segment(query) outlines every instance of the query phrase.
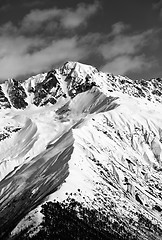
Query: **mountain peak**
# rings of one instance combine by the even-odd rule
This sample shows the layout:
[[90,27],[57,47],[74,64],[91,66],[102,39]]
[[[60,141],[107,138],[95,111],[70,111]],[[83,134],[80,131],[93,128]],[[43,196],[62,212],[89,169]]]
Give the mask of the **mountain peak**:
[[110,92],[117,91],[125,93],[137,97],[143,97],[149,100],[161,102],[161,97],[162,81],[160,78],[156,79],[146,80],[132,80],[127,77],[125,77],[118,75],[116,76],[112,74],[100,72],[99,70],[92,66],[76,62],[69,61],[65,63],[61,68],[55,69],[43,74],[39,74],[35,76],[31,77],[23,82],[20,82],[14,79],[10,79],[3,84],[1,84],[1,98],[0,104],[1,108],[6,108],[13,107],[17,109],[23,109],[32,104],[36,106],[42,106],[48,104],[55,104],[58,98],[63,97],[68,97],[72,98],[79,93],[87,90],[96,85],[100,90],[104,92],[105,90]]
[[[0,85],[0,213],[0,239],[25,239],[36,229],[39,233],[33,239],[49,239],[49,235],[53,239],[62,239],[57,233],[65,236],[64,228],[60,229],[63,222],[70,228],[66,228],[68,236],[72,236],[70,231],[74,231],[74,225],[78,235],[82,226],[86,236],[77,239],[107,239],[110,234],[112,239],[131,239],[144,240],[151,239],[160,240],[162,231],[162,220],[161,216],[162,210],[161,180],[162,166],[162,134],[161,93],[162,83],[161,79],[141,80],[132,80],[127,77],[102,72],[91,66],[76,62],[67,62],[62,67],[32,77],[23,82],[12,79]],[[41,208],[44,213],[46,217],[42,219]],[[87,231],[94,237],[88,238]],[[43,202],[47,202],[43,208]],[[66,201],[70,201],[69,206]]]

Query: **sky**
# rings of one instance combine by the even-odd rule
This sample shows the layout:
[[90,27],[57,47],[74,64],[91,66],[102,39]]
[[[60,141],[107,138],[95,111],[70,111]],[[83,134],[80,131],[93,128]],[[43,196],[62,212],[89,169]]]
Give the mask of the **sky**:
[[162,0],[84,0],[80,1],[76,0],[0,0],[0,81],[2,82],[9,78],[24,79],[30,76],[45,72],[63,65],[67,61],[77,61],[97,67],[99,70],[115,74],[125,75],[133,79],[149,79],[155,77],[162,77]]

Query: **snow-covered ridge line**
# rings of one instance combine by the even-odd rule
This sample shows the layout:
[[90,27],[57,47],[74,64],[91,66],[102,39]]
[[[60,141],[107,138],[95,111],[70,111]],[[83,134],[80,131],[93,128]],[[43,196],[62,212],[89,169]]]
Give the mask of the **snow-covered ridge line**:
[[24,109],[32,104],[36,106],[52,105],[56,103],[59,98],[72,98],[78,94],[78,93],[86,91],[92,88],[94,85],[100,88],[100,90],[104,92],[105,90],[111,92],[117,91],[121,92],[126,93],[132,96],[145,98],[151,101],[155,101],[162,102],[161,94],[162,86],[162,79],[158,78],[149,80],[132,80],[127,77],[119,76],[121,75],[116,76],[112,74],[100,72],[99,70],[92,66],[79,63],[80,62],[71,62],[69,61],[59,68],[55,69],[43,74],[39,74],[28,79],[23,82],[17,81],[15,79],[11,79],[0,85],[0,108],[9,108],[13,107],[17,109]]

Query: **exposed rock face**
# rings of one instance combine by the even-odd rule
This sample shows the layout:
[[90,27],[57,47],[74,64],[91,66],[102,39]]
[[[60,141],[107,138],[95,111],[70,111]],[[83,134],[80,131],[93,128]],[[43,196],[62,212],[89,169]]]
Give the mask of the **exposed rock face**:
[[[102,236],[98,239],[110,239],[105,237],[109,233],[113,239],[161,240],[162,236],[162,131],[162,118],[161,97],[162,79],[158,79],[134,81],[126,77],[100,72],[94,67],[74,62],[67,62],[60,68],[30,78],[23,82],[18,82],[13,79],[1,85],[0,90],[0,211],[0,239],[9,239],[11,231],[13,235],[22,230],[24,226],[30,226],[26,230],[27,234],[30,228],[40,215],[37,211],[45,200],[55,200],[62,203],[50,204],[46,215],[48,224],[48,215],[51,232],[46,228],[42,232],[47,238],[55,231],[51,226],[55,221],[51,220],[50,211],[54,212],[58,209],[63,216],[72,209],[77,225],[86,232],[85,226],[89,226],[91,230],[91,237]],[[87,216],[87,212],[97,220],[94,224]],[[67,199],[72,199],[69,204],[65,204]],[[75,239],[82,239],[77,234]],[[83,223],[84,215],[87,220]],[[41,232],[38,238],[34,239],[41,239]],[[25,239],[24,234],[20,239]],[[57,215],[59,222],[61,217]],[[57,229],[57,233],[62,230]]]
[[8,96],[13,107],[17,109],[22,109],[26,108],[27,104],[28,105],[26,101],[25,100],[25,99],[27,96],[23,87],[20,82],[19,82],[14,79],[13,79],[9,81],[8,82],[8,86],[7,90]]
[[11,106],[8,100],[3,91],[1,85],[0,87],[0,104],[1,108],[10,108]]
[[[120,91],[136,97],[143,97],[149,100],[154,100],[160,102],[162,101],[161,97],[162,93],[162,79],[160,78],[148,80],[132,80],[126,77],[120,76],[115,76],[112,74],[105,74],[100,72],[95,68],[91,66],[86,67],[82,67],[82,64],[74,62],[66,62],[61,68],[54,70],[50,71],[37,81],[35,81],[38,77],[38,75],[29,79],[24,82],[19,82],[14,79],[8,81],[0,86],[0,104],[1,108],[10,108],[11,106],[17,109],[22,109],[26,108],[29,104],[28,100],[26,99],[30,99],[30,103],[38,106],[43,106],[49,103],[55,104],[60,97],[65,97],[69,96],[71,98],[75,97],[78,93],[84,92],[90,89],[94,86],[100,87],[105,83],[107,91]],[[6,94],[3,90],[5,84]],[[97,76],[100,80],[98,81]]]

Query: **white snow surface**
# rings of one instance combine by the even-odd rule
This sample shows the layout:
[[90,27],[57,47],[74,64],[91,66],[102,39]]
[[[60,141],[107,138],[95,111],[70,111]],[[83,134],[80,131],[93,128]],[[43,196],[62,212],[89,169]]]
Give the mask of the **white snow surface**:
[[[32,105],[32,96],[28,95],[27,102],[31,104],[25,110],[5,109],[0,109],[0,130],[4,132],[5,127],[20,128],[20,130],[12,133],[9,138],[0,141],[0,198],[1,210],[15,199],[18,201],[15,212],[12,217],[19,212],[23,205],[26,204],[26,210],[22,211],[19,220],[12,233],[13,235],[33,222],[38,225],[41,220],[40,207],[43,202],[55,199],[62,202],[70,194],[77,200],[92,208],[107,208],[108,204],[113,202],[116,207],[115,211],[117,215],[125,220],[131,218],[138,223],[138,217],[136,212],[140,211],[143,215],[158,226],[162,226],[162,217],[161,212],[156,210],[157,206],[162,209],[162,104],[152,95],[151,101],[144,97],[136,97],[131,93],[120,91],[121,87],[120,81],[124,80],[132,83],[133,81],[125,77],[117,76],[112,89],[106,73],[99,72],[94,67],[78,63],[69,62],[63,67],[56,70],[57,78],[65,92],[70,83],[65,82],[65,74],[71,73],[73,78],[85,79],[87,74],[96,82],[97,86],[85,92],[79,94],[72,99],[68,98],[60,101],[53,105],[38,107]],[[46,74],[30,78],[23,83],[26,89],[31,85],[42,80]],[[62,107],[65,111],[61,111]]]

